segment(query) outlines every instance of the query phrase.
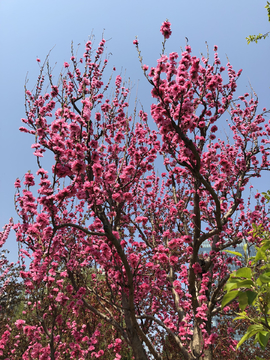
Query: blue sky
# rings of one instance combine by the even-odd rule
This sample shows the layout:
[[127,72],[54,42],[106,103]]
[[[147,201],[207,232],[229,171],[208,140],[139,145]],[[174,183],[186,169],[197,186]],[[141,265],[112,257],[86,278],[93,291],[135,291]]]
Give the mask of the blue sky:
[[[16,218],[13,201],[14,191],[14,183],[17,177],[21,178],[30,168],[35,174],[37,167],[31,146],[33,142],[32,136],[18,132],[21,125],[21,119],[24,115],[24,87],[26,75],[28,76],[30,89],[34,86],[39,70],[36,58],[43,60],[51,49],[50,61],[52,65],[57,62],[55,73],[70,56],[70,45],[73,40],[75,49],[80,44],[81,54],[90,33],[95,34],[97,45],[103,34],[107,41],[107,50],[112,53],[108,67],[116,66],[117,72],[125,73],[138,88],[138,97],[145,109],[149,109],[151,103],[150,88],[142,73],[135,48],[132,42],[137,35],[145,62],[150,66],[154,66],[161,51],[162,36],[159,31],[161,23],[168,18],[172,25],[172,36],[167,44],[167,52],[176,51],[180,52],[185,45],[185,37],[188,37],[194,55],[206,54],[205,40],[209,46],[211,57],[213,45],[218,45],[220,58],[223,64],[227,63],[227,55],[235,70],[244,69],[238,84],[238,95],[249,91],[249,81],[259,97],[260,107],[270,108],[270,69],[269,65],[270,47],[270,39],[262,40],[257,44],[247,45],[245,37],[251,34],[266,33],[269,29],[265,0],[230,0],[224,1],[216,0],[194,1],[170,0],[165,1],[155,0],[107,0],[91,1],[79,0],[75,1],[67,0],[0,0],[0,47],[1,51],[0,64],[0,102],[1,106],[0,127],[0,228],[12,217]],[[12,233],[6,247],[10,249],[12,260],[16,259],[17,246]],[[260,191],[265,191],[270,188],[269,175],[256,184]]]

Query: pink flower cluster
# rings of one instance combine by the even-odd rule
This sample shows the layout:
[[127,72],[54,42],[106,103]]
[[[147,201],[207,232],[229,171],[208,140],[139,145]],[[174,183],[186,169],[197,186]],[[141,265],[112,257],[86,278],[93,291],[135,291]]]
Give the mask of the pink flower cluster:
[[166,40],[167,39],[168,39],[172,33],[171,28],[171,23],[169,21],[165,21],[164,23],[163,21],[162,27],[161,25],[160,31]]

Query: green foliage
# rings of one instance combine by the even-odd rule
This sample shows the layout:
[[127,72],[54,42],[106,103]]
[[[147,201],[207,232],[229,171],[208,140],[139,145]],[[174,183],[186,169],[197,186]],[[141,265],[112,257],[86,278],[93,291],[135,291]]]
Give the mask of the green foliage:
[[257,43],[258,41],[258,40],[262,39],[266,39],[266,37],[268,37],[270,32],[268,32],[264,34],[259,33],[258,35],[250,35],[247,37],[246,38],[248,44],[251,44],[249,43],[253,42]]
[[[270,337],[270,251],[270,233],[262,232],[260,226],[253,225],[253,237],[259,236],[262,240],[260,246],[256,247],[256,255],[250,258],[249,266],[245,267],[233,272],[230,277],[224,288],[226,292],[222,302],[222,308],[237,299],[238,299],[239,307],[241,311],[234,320],[249,320],[251,324],[248,328],[245,334],[238,343],[237,348],[243,344],[248,339],[255,336],[254,343],[259,343],[263,350],[266,346]],[[256,309],[256,315],[250,317],[246,311],[250,305]]]
[[[269,36],[269,34],[270,32],[268,32],[264,34],[259,33],[258,35],[251,35],[247,37],[246,38],[247,42],[249,45],[252,41],[253,42],[257,43],[259,39],[264,39]],[[268,20],[270,23],[270,2],[267,1],[267,5],[265,7],[267,10],[268,16]]]
[[242,254],[238,252],[229,250],[225,250],[223,251],[237,256],[242,257]]
[[270,201],[270,190],[267,190],[266,194],[265,192],[262,192],[262,194],[265,198],[267,203],[269,203]]
[[265,7],[267,10],[268,16],[268,20],[270,23],[270,4],[267,0],[267,5]]

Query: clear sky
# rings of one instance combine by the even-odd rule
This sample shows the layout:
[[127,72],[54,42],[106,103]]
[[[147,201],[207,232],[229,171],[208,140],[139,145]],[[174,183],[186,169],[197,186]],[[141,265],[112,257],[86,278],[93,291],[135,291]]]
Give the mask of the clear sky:
[[[259,97],[260,107],[270,108],[270,68],[269,64],[270,52],[270,37],[255,44],[247,45],[245,38],[252,34],[264,33],[270,30],[264,0],[184,0],[100,0],[96,1],[88,0],[0,0],[0,102],[1,106],[0,125],[0,229],[12,217],[16,218],[13,201],[14,191],[14,183],[17,177],[21,178],[30,169],[34,174],[37,169],[36,161],[31,148],[33,141],[32,136],[19,132],[18,128],[22,126],[21,119],[24,115],[24,86],[27,72],[30,90],[34,86],[39,70],[36,58],[43,60],[53,47],[50,57],[51,64],[57,63],[55,75],[64,62],[70,58],[70,44],[73,39],[75,50],[81,44],[81,54],[84,49],[84,43],[92,32],[96,37],[96,44],[101,40],[103,32],[107,42],[107,50],[112,53],[108,67],[116,66],[117,72],[126,71],[126,78],[130,77],[134,85],[138,84],[138,97],[145,109],[149,109],[151,101],[150,86],[144,78],[140,66],[135,48],[132,42],[137,34],[144,61],[148,66],[154,66],[161,51],[162,36],[159,31],[161,23],[167,19],[172,23],[172,35],[167,44],[167,52],[176,51],[181,52],[180,48],[185,46],[185,37],[188,37],[194,55],[206,54],[206,40],[211,54],[214,45],[218,45],[222,65],[227,63],[227,55],[235,70],[244,69],[238,84],[238,95],[249,91],[249,81]],[[17,246],[12,233],[6,247],[10,249],[12,260],[16,259]],[[262,192],[270,188],[269,174],[258,183]]]

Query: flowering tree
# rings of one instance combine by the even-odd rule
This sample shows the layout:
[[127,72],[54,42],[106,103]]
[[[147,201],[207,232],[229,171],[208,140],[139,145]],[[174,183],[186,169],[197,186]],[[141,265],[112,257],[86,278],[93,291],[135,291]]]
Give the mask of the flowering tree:
[[[31,260],[29,269],[21,272],[29,296],[45,285],[48,305],[40,317],[35,330],[36,341],[30,344],[22,358],[50,359],[106,357],[105,349],[114,349],[115,359],[120,359],[121,345],[128,344],[135,360],[162,359],[164,340],[167,336],[178,351],[179,359],[212,359],[213,348],[217,335],[212,328],[212,319],[220,313],[224,285],[229,277],[232,266],[241,266],[241,261],[235,256],[228,255],[223,250],[238,244],[244,239],[249,243],[256,241],[249,232],[254,221],[266,228],[268,223],[263,198],[256,194],[258,203],[254,210],[244,203],[243,192],[251,177],[259,177],[262,170],[269,167],[267,145],[270,128],[262,114],[256,115],[258,101],[247,94],[234,100],[233,95],[236,90],[236,81],[242,71],[236,73],[229,63],[226,68],[221,66],[216,46],[213,65],[208,58],[192,56],[189,45],[180,56],[175,52],[165,56],[165,42],[171,35],[170,23],[166,20],[161,28],[164,39],[162,56],[150,70],[143,63],[139,49],[138,40],[134,40],[145,75],[152,87],[151,115],[158,129],[153,131],[149,126],[147,114],[141,110],[137,119],[128,115],[128,91],[119,75],[115,77],[114,94],[106,96],[110,84],[102,81],[108,59],[102,60],[105,40],[101,41],[97,50],[93,52],[91,41],[87,42],[83,58],[78,60],[72,53],[71,63],[64,62],[64,70],[56,86],[48,65],[50,92],[43,92],[45,81],[42,67],[35,91],[26,90],[26,118],[21,120],[27,125],[19,129],[34,136],[33,148],[38,164],[37,175],[40,179],[35,193],[35,176],[30,172],[25,174],[22,191],[20,180],[16,181],[16,204],[21,221],[14,226],[18,240],[23,246],[20,252]],[[75,315],[82,310],[100,320],[89,336],[87,326],[78,326]],[[225,111],[229,111],[231,119],[229,124],[231,141],[216,138],[218,126]],[[99,345],[101,329],[115,329],[114,339],[101,349]],[[54,160],[51,170],[47,172],[42,166],[43,157],[49,152],[53,154]],[[73,326],[68,338],[64,334],[72,319]],[[18,320],[17,324],[24,331],[29,324]],[[204,243],[210,245],[210,252],[203,253]],[[64,307],[71,315],[61,316]],[[67,352],[73,346],[75,353]]]
[[[116,330],[110,327],[104,327],[99,318],[82,307],[76,305],[67,301],[66,306],[53,307],[53,311],[49,311],[55,301],[55,297],[48,296],[50,291],[57,297],[57,288],[48,289],[48,283],[44,282],[35,287],[35,291],[29,292],[22,296],[19,311],[15,311],[15,316],[13,315],[8,320],[5,312],[5,324],[1,321],[1,332],[2,338],[0,342],[0,352],[1,358],[34,359],[50,358],[50,338],[48,330],[53,327],[53,331],[55,346],[55,350],[53,355],[57,358],[61,353],[61,358],[68,359],[90,358],[90,353],[87,357],[87,350],[89,350],[98,357],[102,355],[109,360],[113,360],[117,351],[125,360],[132,353],[128,345],[121,350],[119,346],[120,340]],[[55,278],[57,284],[62,287],[63,292],[69,294],[71,290],[67,280],[63,281],[58,275]],[[94,296],[90,297],[86,299],[99,310],[99,305]],[[80,276],[79,283],[84,283],[84,276]],[[90,350],[88,340],[92,343]],[[84,268],[84,275],[88,271]],[[87,283],[90,285],[91,281]]]
[[19,304],[23,289],[23,284],[18,282],[20,266],[11,262],[7,258],[8,250],[2,249],[3,245],[5,244],[8,237],[11,229],[13,225],[12,219],[10,219],[10,223],[5,226],[3,231],[0,234],[0,292],[0,328],[2,328],[3,324],[10,315],[14,314],[14,311]]
[[8,338],[10,334],[7,328],[7,324],[14,322],[17,314],[18,314],[21,303],[21,298],[23,294],[23,283],[19,281],[19,272],[22,268],[18,265],[8,261],[7,257],[8,251],[2,248],[6,242],[13,224],[12,220],[11,218],[9,223],[5,225],[4,230],[0,234],[0,302],[0,356],[3,356],[4,339]]
[[[9,286],[13,279],[14,278],[10,275],[13,269],[15,268],[14,263],[9,263],[8,258],[7,260],[6,255],[7,251],[2,249],[1,249],[0,258],[0,312],[4,311],[3,310],[3,306],[5,308],[10,307],[10,302],[11,298],[16,297],[17,297],[17,292],[14,285],[13,295],[9,294],[8,288],[10,288],[10,286]],[[1,247],[2,248],[6,241],[9,235],[12,225],[12,218],[9,223],[5,226],[3,231],[1,232],[0,233],[0,249]]]
[[0,256],[0,332],[1,332],[8,318],[12,317],[16,311],[20,304],[21,300],[21,296],[23,292],[23,283],[19,281],[19,272],[21,268],[19,264],[15,264],[7,259],[8,250],[2,249],[3,245],[5,244],[8,237],[11,229],[13,225],[12,218],[9,223],[5,226],[3,231],[0,234],[0,249],[1,247]]

